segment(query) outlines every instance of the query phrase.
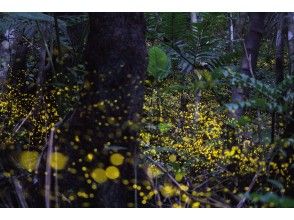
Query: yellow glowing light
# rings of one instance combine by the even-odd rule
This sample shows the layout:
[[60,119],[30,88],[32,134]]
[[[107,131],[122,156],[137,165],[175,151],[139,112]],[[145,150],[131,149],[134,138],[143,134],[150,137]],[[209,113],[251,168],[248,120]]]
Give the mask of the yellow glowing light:
[[97,168],[93,170],[91,174],[91,177],[98,183],[102,183],[108,180],[107,179],[107,178],[105,170],[101,168]]
[[31,171],[35,170],[37,162],[39,157],[39,153],[36,151],[23,151],[20,155],[19,161],[22,167],[30,172],[33,172]]
[[161,188],[160,190],[161,194],[165,197],[171,197],[175,195],[176,191],[174,187],[172,185],[165,183]]
[[112,154],[110,158],[110,161],[113,165],[118,166],[122,164],[123,164],[124,160],[124,156],[118,153],[114,153],[116,154]]
[[181,190],[186,191],[190,188],[189,187],[183,184],[180,184],[180,186]]
[[176,181],[180,182],[182,180],[184,176],[184,174],[180,172],[179,172],[177,173],[176,173],[175,177]]
[[94,156],[92,153],[89,153],[88,155],[87,153],[86,160],[90,162],[91,161],[93,160]]
[[64,169],[68,161],[68,157],[65,155],[59,152],[54,152],[51,154],[50,161],[50,166],[55,169],[60,170]]
[[177,160],[177,156],[175,154],[171,154],[169,157],[170,162],[175,162]]
[[120,172],[118,168],[114,166],[109,166],[108,168],[107,166],[106,172],[106,176],[110,179],[116,179],[120,176]]
[[200,203],[199,202],[195,202],[192,204],[192,208],[199,208],[200,207]]
[[155,165],[151,165],[149,166],[148,166],[147,170],[147,174],[150,178],[154,178],[160,176],[162,174],[161,170],[159,170]]
[[74,138],[76,142],[80,142],[80,139],[78,135],[77,134]]

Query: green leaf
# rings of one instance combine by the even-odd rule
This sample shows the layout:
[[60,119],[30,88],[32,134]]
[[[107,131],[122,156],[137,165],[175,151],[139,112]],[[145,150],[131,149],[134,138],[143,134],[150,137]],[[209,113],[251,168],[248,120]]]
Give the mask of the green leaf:
[[294,206],[294,201],[292,198],[282,197],[277,196],[275,193],[270,192],[263,195],[261,194],[253,193],[250,197],[253,202],[271,203],[276,207],[287,208],[293,208]]
[[157,80],[160,81],[164,79],[169,75],[170,71],[171,64],[170,59],[167,55],[161,48],[155,46],[150,48],[148,54],[149,56],[148,73],[152,76]]
[[255,101],[255,106],[258,108],[262,109],[266,109],[267,105],[267,100],[263,98],[256,98]]
[[252,119],[251,121],[251,118],[245,115],[243,117],[242,115],[238,121],[238,124],[241,126],[245,126],[247,124],[251,123]]
[[204,79],[208,82],[211,82],[212,80],[212,76],[210,72],[208,71],[203,71],[203,75]]
[[172,127],[172,125],[168,123],[160,123],[158,126],[158,127],[160,131],[160,132],[165,133],[169,131]]
[[271,179],[266,180],[278,189],[280,189],[280,190],[284,188],[283,186],[279,181]]

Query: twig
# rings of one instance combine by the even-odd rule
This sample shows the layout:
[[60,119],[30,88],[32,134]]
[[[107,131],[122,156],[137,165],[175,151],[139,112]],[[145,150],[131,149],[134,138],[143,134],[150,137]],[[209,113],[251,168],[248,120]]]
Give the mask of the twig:
[[[135,181],[135,185],[137,185],[138,176],[137,175],[138,164],[137,157],[137,149],[135,146],[134,155],[134,171]],[[138,206],[138,202],[137,199],[138,195],[138,191],[136,187],[134,195],[135,208],[139,207]]]
[[[55,169],[55,173],[54,171],[55,176],[54,181],[55,179],[55,189],[54,187],[55,193],[55,207],[59,207],[59,202],[58,197],[59,193],[58,178],[58,171],[56,166]],[[55,154],[55,160],[57,164],[57,154]]]
[[43,33],[40,28],[39,23],[40,22],[36,21],[37,27],[43,41],[47,54],[49,58],[50,63],[52,67],[52,70],[54,74],[56,73],[53,61],[53,59],[49,50],[48,45],[44,36]]
[[154,164],[163,172],[167,175],[173,184],[178,187],[180,191],[189,197],[200,202],[208,204],[210,204],[214,205],[208,201],[205,201],[201,199],[197,198],[194,196],[190,194],[184,190],[183,190],[181,186],[169,173],[163,166],[154,160],[150,157],[146,155],[143,155]]
[[46,170],[45,183],[45,204],[46,208],[50,208],[50,200],[51,182],[51,168],[50,163],[53,150],[53,141],[55,128],[53,127],[50,132],[49,140],[47,152]]
[[15,188],[16,194],[21,205],[21,207],[26,208],[28,208],[28,205],[25,199],[23,190],[21,185],[17,178],[13,176],[12,179],[13,183]]
[[[53,148],[55,128],[59,126],[63,121],[65,119],[63,119],[56,123],[54,127],[52,127],[50,132],[48,145],[47,154],[46,168],[45,183],[45,204],[46,208],[50,208],[50,200],[51,182],[51,172],[52,170],[50,165]],[[56,181],[55,184],[58,184]],[[55,172],[57,173],[56,169]],[[56,190],[56,185],[55,188]],[[57,179],[57,176],[56,177]]]
[[183,190],[182,189],[182,188],[179,183],[175,180],[163,166],[151,158],[152,157],[146,156],[146,158],[156,165],[159,169],[167,175],[174,185],[175,185],[182,191],[186,193],[184,194],[188,194]]
[[199,108],[201,97],[201,90],[197,89],[195,92],[195,107],[194,118],[196,129],[196,131],[198,126],[197,122],[198,124],[199,114]]
[[56,13],[54,13],[54,22],[55,30],[57,45],[58,51],[58,55],[59,63],[61,62],[62,56],[61,51],[61,47],[59,33],[58,19]]
[[26,117],[27,118],[24,118],[20,124],[14,129],[14,133],[17,133],[18,131],[29,117],[32,113],[33,110],[31,110]]
[[243,197],[237,205],[236,207],[238,208],[242,208],[248,196],[248,195],[251,191],[254,185],[255,184],[260,173],[260,169],[259,169],[253,178],[249,186],[247,191],[246,192]]
[[251,53],[249,56],[248,54],[246,46],[244,41],[241,42],[243,42],[243,46],[245,51],[245,55],[249,66],[250,75],[251,74],[254,79],[255,77],[252,66],[251,57]]

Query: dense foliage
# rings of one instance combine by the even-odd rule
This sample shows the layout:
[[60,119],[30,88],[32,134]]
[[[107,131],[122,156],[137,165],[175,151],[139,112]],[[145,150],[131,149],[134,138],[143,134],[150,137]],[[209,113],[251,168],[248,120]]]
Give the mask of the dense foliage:
[[[250,64],[252,58],[249,54],[248,37],[254,18],[250,13],[145,13],[146,27],[146,43],[148,51],[148,65],[143,83],[145,91],[142,111],[135,112],[141,115],[141,123],[120,123],[116,117],[105,118],[105,126],[116,129],[111,134],[127,139],[118,132],[125,126],[139,132],[137,155],[123,153],[122,147],[106,143],[104,148],[90,148],[93,136],[85,129],[66,137],[67,125],[83,101],[97,80],[101,90],[104,78],[88,81],[88,62],[84,55],[91,30],[88,13],[0,13],[1,44],[0,53],[1,64],[0,73],[1,86],[0,99],[0,207],[35,207],[52,205],[56,207],[95,207],[95,201],[100,198],[97,188],[110,182],[121,183],[135,194],[134,202],[127,202],[126,207],[294,207],[293,175],[294,163],[293,151],[294,143],[293,129],[294,83],[292,46],[294,38],[288,39],[285,34],[291,32],[294,24],[292,13],[269,13],[265,14],[263,36],[258,55],[256,68],[249,65],[249,75],[239,66],[244,56]],[[119,108],[116,99],[109,103],[97,99],[86,112],[95,111],[100,114]],[[140,182],[137,173],[129,178],[125,169],[123,163],[131,163],[141,173],[146,172],[145,180]],[[241,89],[243,98],[231,99],[235,88]],[[74,182],[84,181],[88,187],[77,187]],[[105,88],[109,94],[118,93],[117,88]],[[61,145],[68,145],[73,149],[83,148],[79,151],[72,151]],[[120,77],[104,80],[119,83]],[[277,59],[278,50],[282,50],[282,61]],[[277,71],[277,66],[282,62],[282,71]],[[126,64],[112,63],[119,68]],[[107,151],[101,160],[100,151]],[[116,192],[110,185],[106,190]],[[78,146],[82,143],[90,143],[89,146]],[[98,55],[106,51],[92,51]],[[130,73],[130,83],[134,76]],[[67,185],[58,184],[64,181]],[[284,42],[281,48],[279,42]]]

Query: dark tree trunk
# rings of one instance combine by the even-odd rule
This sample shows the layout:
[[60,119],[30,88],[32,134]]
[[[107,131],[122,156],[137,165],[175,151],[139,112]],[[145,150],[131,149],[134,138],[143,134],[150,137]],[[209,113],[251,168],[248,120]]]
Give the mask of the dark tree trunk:
[[[290,75],[294,76],[294,13],[292,12],[290,13],[288,13],[288,50],[289,56],[290,72],[289,70]],[[289,111],[290,115],[290,120],[287,120],[287,122],[285,134],[286,137],[291,137],[289,136],[293,135],[294,127],[294,119],[293,121],[294,113],[293,114],[294,105],[292,108],[292,111]],[[292,86],[292,91],[290,92],[293,92],[293,88]],[[293,154],[293,150],[292,148],[292,152]]]
[[[140,115],[143,103],[143,84],[147,63],[147,54],[145,40],[145,21],[142,13],[90,13],[90,31],[85,56],[87,72],[79,106],[69,121],[67,129],[67,137],[63,142],[68,146],[66,150],[72,161],[77,163],[75,167],[78,171],[82,166],[87,168],[87,173],[98,167],[105,169],[111,165],[109,158],[114,151],[120,154],[126,159],[122,166],[117,166],[121,176],[114,180],[110,180],[98,185],[98,190],[92,190],[95,194],[94,199],[84,199],[82,203],[88,202],[89,206],[98,207],[120,207],[135,206],[138,202],[136,192],[130,188],[135,184],[140,184],[140,180],[144,178],[144,172],[138,168],[137,162],[138,146],[137,140]],[[91,191],[91,186],[86,181],[85,172],[79,171],[72,178],[69,184],[73,184],[75,190]],[[91,162],[83,160],[79,163],[79,158],[85,158],[89,153],[94,154],[94,158]],[[130,182],[126,185],[122,184],[123,179]],[[68,145],[72,140],[72,146]],[[62,141],[58,140],[61,146]]]
[[242,73],[249,75],[251,74],[250,72],[252,68],[253,73],[256,67],[258,54],[261,42],[262,36],[264,29],[264,21],[266,14],[267,13],[250,13],[250,24],[249,31],[245,40],[245,44],[247,56],[243,56],[242,63],[241,67]]
[[285,16],[283,12],[281,15],[280,22],[279,22],[276,36],[275,49],[275,58],[276,66],[275,64],[276,78],[276,83],[279,84],[284,78],[284,36],[286,35],[285,20]]
[[235,34],[237,39],[243,39],[245,34],[245,26],[247,25],[245,25],[247,18],[247,14],[249,13],[245,12],[239,12],[236,21],[235,30],[236,28],[235,33],[237,34]]
[[[289,57],[290,71],[289,71],[291,76],[294,76],[294,13],[292,13],[294,12],[288,13],[288,49]],[[292,106],[292,110],[289,111],[289,116],[287,120],[286,118],[286,125],[284,135],[284,137],[289,138],[293,138],[294,128],[294,119],[293,121],[294,115],[294,106]],[[292,186],[293,186],[294,182],[294,170],[293,166],[290,166],[288,171],[289,178],[290,176],[288,183],[289,183],[288,188],[285,193],[287,195],[291,197],[294,197],[294,190]],[[293,163],[294,147],[293,143],[285,149],[287,155],[286,162],[290,164]],[[292,93],[293,91],[293,85],[291,91]]]
[[[293,164],[294,147],[292,143],[285,145],[277,145],[277,150],[274,156],[273,161],[276,163],[279,170],[283,170],[282,174],[273,173],[275,179],[279,179],[284,186],[285,190],[284,195],[290,197],[294,198],[294,191],[293,187],[294,181],[294,170],[292,165],[286,168],[283,167],[283,164]],[[288,13],[287,27],[288,35],[288,42],[289,64],[289,71],[290,75],[292,69],[294,61],[293,57],[294,51],[294,43],[293,45],[294,39],[294,13]],[[289,109],[288,113],[284,115],[283,119],[285,125],[283,134],[280,137],[284,139],[293,138],[294,125],[293,114],[293,110]],[[283,80],[283,76],[277,76],[277,84]],[[279,70],[277,66],[276,68],[277,73],[283,69]],[[282,62],[283,61],[279,61],[281,66]],[[282,53],[280,58],[283,58]],[[291,89],[293,93],[293,86]],[[292,40],[292,45],[290,44]],[[291,107],[294,109],[294,106]],[[276,58],[276,62],[278,61]],[[278,52],[278,47],[277,50]]]
[[[290,75],[294,76],[294,13],[292,12],[290,13],[288,13],[288,51],[289,55],[290,71]],[[291,137],[289,136],[293,135],[294,125],[293,115],[293,111],[289,111],[292,112],[291,116],[292,120],[286,121],[288,122],[286,128],[286,136]],[[293,91],[293,86],[292,88],[292,93]],[[293,108],[294,110],[294,105]]]
[[[285,32],[286,28],[285,27],[285,17],[284,13],[281,13],[279,19],[280,19],[278,24],[276,36],[275,47],[275,65],[276,79],[276,83],[277,85],[283,81],[284,77],[284,37],[286,33]],[[277,129],[278,131],[278,123],[276,123],[277,119],[277,115],[276,112],[273,112],[272,115],[271,135],[271,142],[273,143],[275,140],[275,135]]]
[[293,75],[294,75],[294,13],[292,12],[290,13],[288,13],[288,38],[289,54],[290,70],[290,74]]
[[229,31],[230,47],[230,51],[234,51],[234,47],[233,47],[234,45],[235,35],[234,31],[235,33],[234,28],[234,22],[233,13],[227,13],[229,14],[228,18],[229,16]]
[[[267,13],[249,13],[250,19],[250,24],[249,31],[246,37],[245,42],[245,53],[242,60],[241,69],[241,73],[253,77],[257,62],[257,60],[259,49],[261,42],[262,36],[264,29],[264,22],[266,14]],[[242,88],[233,88],[232,93],[232,101],[235,102],[240,102],[244,100],[247,94],[245,92]],[[234,117],[239,119],[242,114],[242,110],[243,109],[239,108],[231,115]]]

